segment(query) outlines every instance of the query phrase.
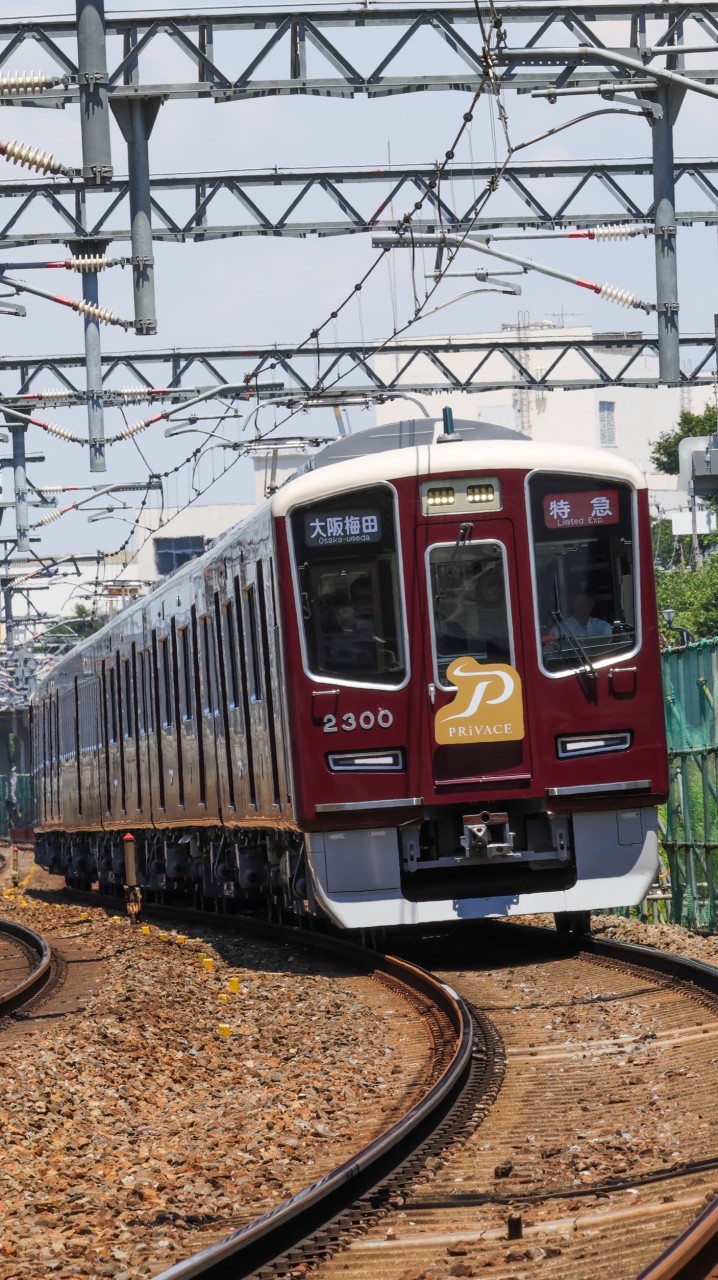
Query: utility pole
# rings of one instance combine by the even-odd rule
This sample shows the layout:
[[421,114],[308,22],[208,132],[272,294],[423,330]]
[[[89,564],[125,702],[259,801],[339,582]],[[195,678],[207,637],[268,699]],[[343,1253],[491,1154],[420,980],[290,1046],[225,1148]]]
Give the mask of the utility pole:
[[76,0],[78,63],[78,81],[80,105],[83,165],[83,179],[98,185],[111,179],[113,175],[109,126],[108,83],[104,4],[103,0]]
[[151,196],[149,154],[149,138],[158,113],[160,104],[158,99],[138,98],[130,101],[113,103],[113,109],[128,146],[128,162],[135,330],[140,335],[150,335],[157,332],[154,281],[154,267],[151,214]]
[[678,276],[677,272],[673,132],[673,124],[686,91],[658,85],[655,91],[655,103],[662,110],[652,120],[655,260],[659,374],[661,381],[678,383],[680,379]]
[[[109,126],[109,103],[104,4],[103,0],[76,0],[78,65],[83,166],[84,181],[99,185],[111,179],[113,174]],[[91,472],[106,471],[103,409],[101,393],[101,355],[98,319],[85,316],[84,328],[88,401],[88,438]],[[83,300],[98,306],[97,272],[83,274]]]

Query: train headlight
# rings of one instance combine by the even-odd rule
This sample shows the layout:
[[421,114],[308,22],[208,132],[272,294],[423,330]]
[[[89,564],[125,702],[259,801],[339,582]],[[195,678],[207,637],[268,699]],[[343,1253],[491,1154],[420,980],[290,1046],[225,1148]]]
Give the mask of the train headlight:
[[482,504],[494,502],[495,492],[493,484],[487,483],[485,484],[469,484],[466,491],[468,502],[472,504]]
[[455,501],[455,493],[452,487],[445,486],[440,488],[428,488],[426,496],[427,506],[435,508],[449,506],[453,505]]
[[330,770],[337,772],[393,772],[403,770],[404,766],[403,752],[399,748],[386,751],[380,751],[334,752],[327,755],[327,760]]
[[559,758],[563,759],[622,751],[628,749],[631,745],[631,732],[615,732],[606,734],[561,736],[557,738],[557,753]]

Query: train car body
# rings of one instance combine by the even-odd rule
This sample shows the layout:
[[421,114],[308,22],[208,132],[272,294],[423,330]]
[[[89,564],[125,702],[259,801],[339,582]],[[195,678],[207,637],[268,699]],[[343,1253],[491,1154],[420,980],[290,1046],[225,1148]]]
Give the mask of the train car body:
[[[263,895],[274,909],[327,916],[341,927],[366,928],[547,911],[562,916],[642,901],[657,871],[657,805],[668,791],[660,664],[646,484],[636,467],[598,451],[535,444],[501,428],[466,424],[446,436],[440,424],[421,420],[369,431],[329,446],[246,520],[63,658],[39,685],[31,705],[37,860],[73,883],[120,887],[126,883],[125,836],[133,837],[137,881],[152,892],[219,901]],[[574,617],[581,592],[594,609],[591,622]]]

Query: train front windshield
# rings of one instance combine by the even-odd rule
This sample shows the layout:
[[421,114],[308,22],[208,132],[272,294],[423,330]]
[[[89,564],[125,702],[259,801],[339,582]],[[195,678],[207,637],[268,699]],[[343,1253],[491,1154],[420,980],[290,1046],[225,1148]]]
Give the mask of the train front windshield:
[[437,544],[431,547],[428,557],[430,596],[432,603],[434,643],[436,665],[441,687],[451,687],[445,672],[455,657],[470,655],[480,662],[512,663],[513,658],[506,572],[502,543],[487,540],[475,543],[457,544]]
[[610,479],[555,475],[537,474],[530,479],[529,486],[541,664],[548,673],[558,673],[630,651],[637,642],[635,602],[633,512],[633,492],[627,484]]
[[294,510],[291,519],[307,668],[314,675],[373,685],[401,685],[406,676],[403,614],[398,566],[394,500],[392,491],[382,485],[325,499]]

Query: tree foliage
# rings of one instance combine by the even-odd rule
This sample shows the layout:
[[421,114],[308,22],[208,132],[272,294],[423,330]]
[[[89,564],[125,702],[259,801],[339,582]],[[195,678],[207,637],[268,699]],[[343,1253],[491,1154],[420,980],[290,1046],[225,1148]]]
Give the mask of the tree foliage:
[[677,610],[672,629],[668,631],[663,624],[662,629],[669,640],[676,639],[676,629],[687,628],[698,639],[718,637],[718,556],[714,555],[705,561],[701,568],[681,568],[668,572],[658,572],[656,578],[656,585],[659,615],[666,609],[671,608]]
[[707,405],[701,414],[695,414],[685,410],[680,413],[678,425],[674,430],[665,431],[658,436],[651,450],[651,459],[655,467],[660,472],[674,475],[679,473],[679,446],[681,441],[687,437],[712,435],[716,433],[717,417],[715,406]]

